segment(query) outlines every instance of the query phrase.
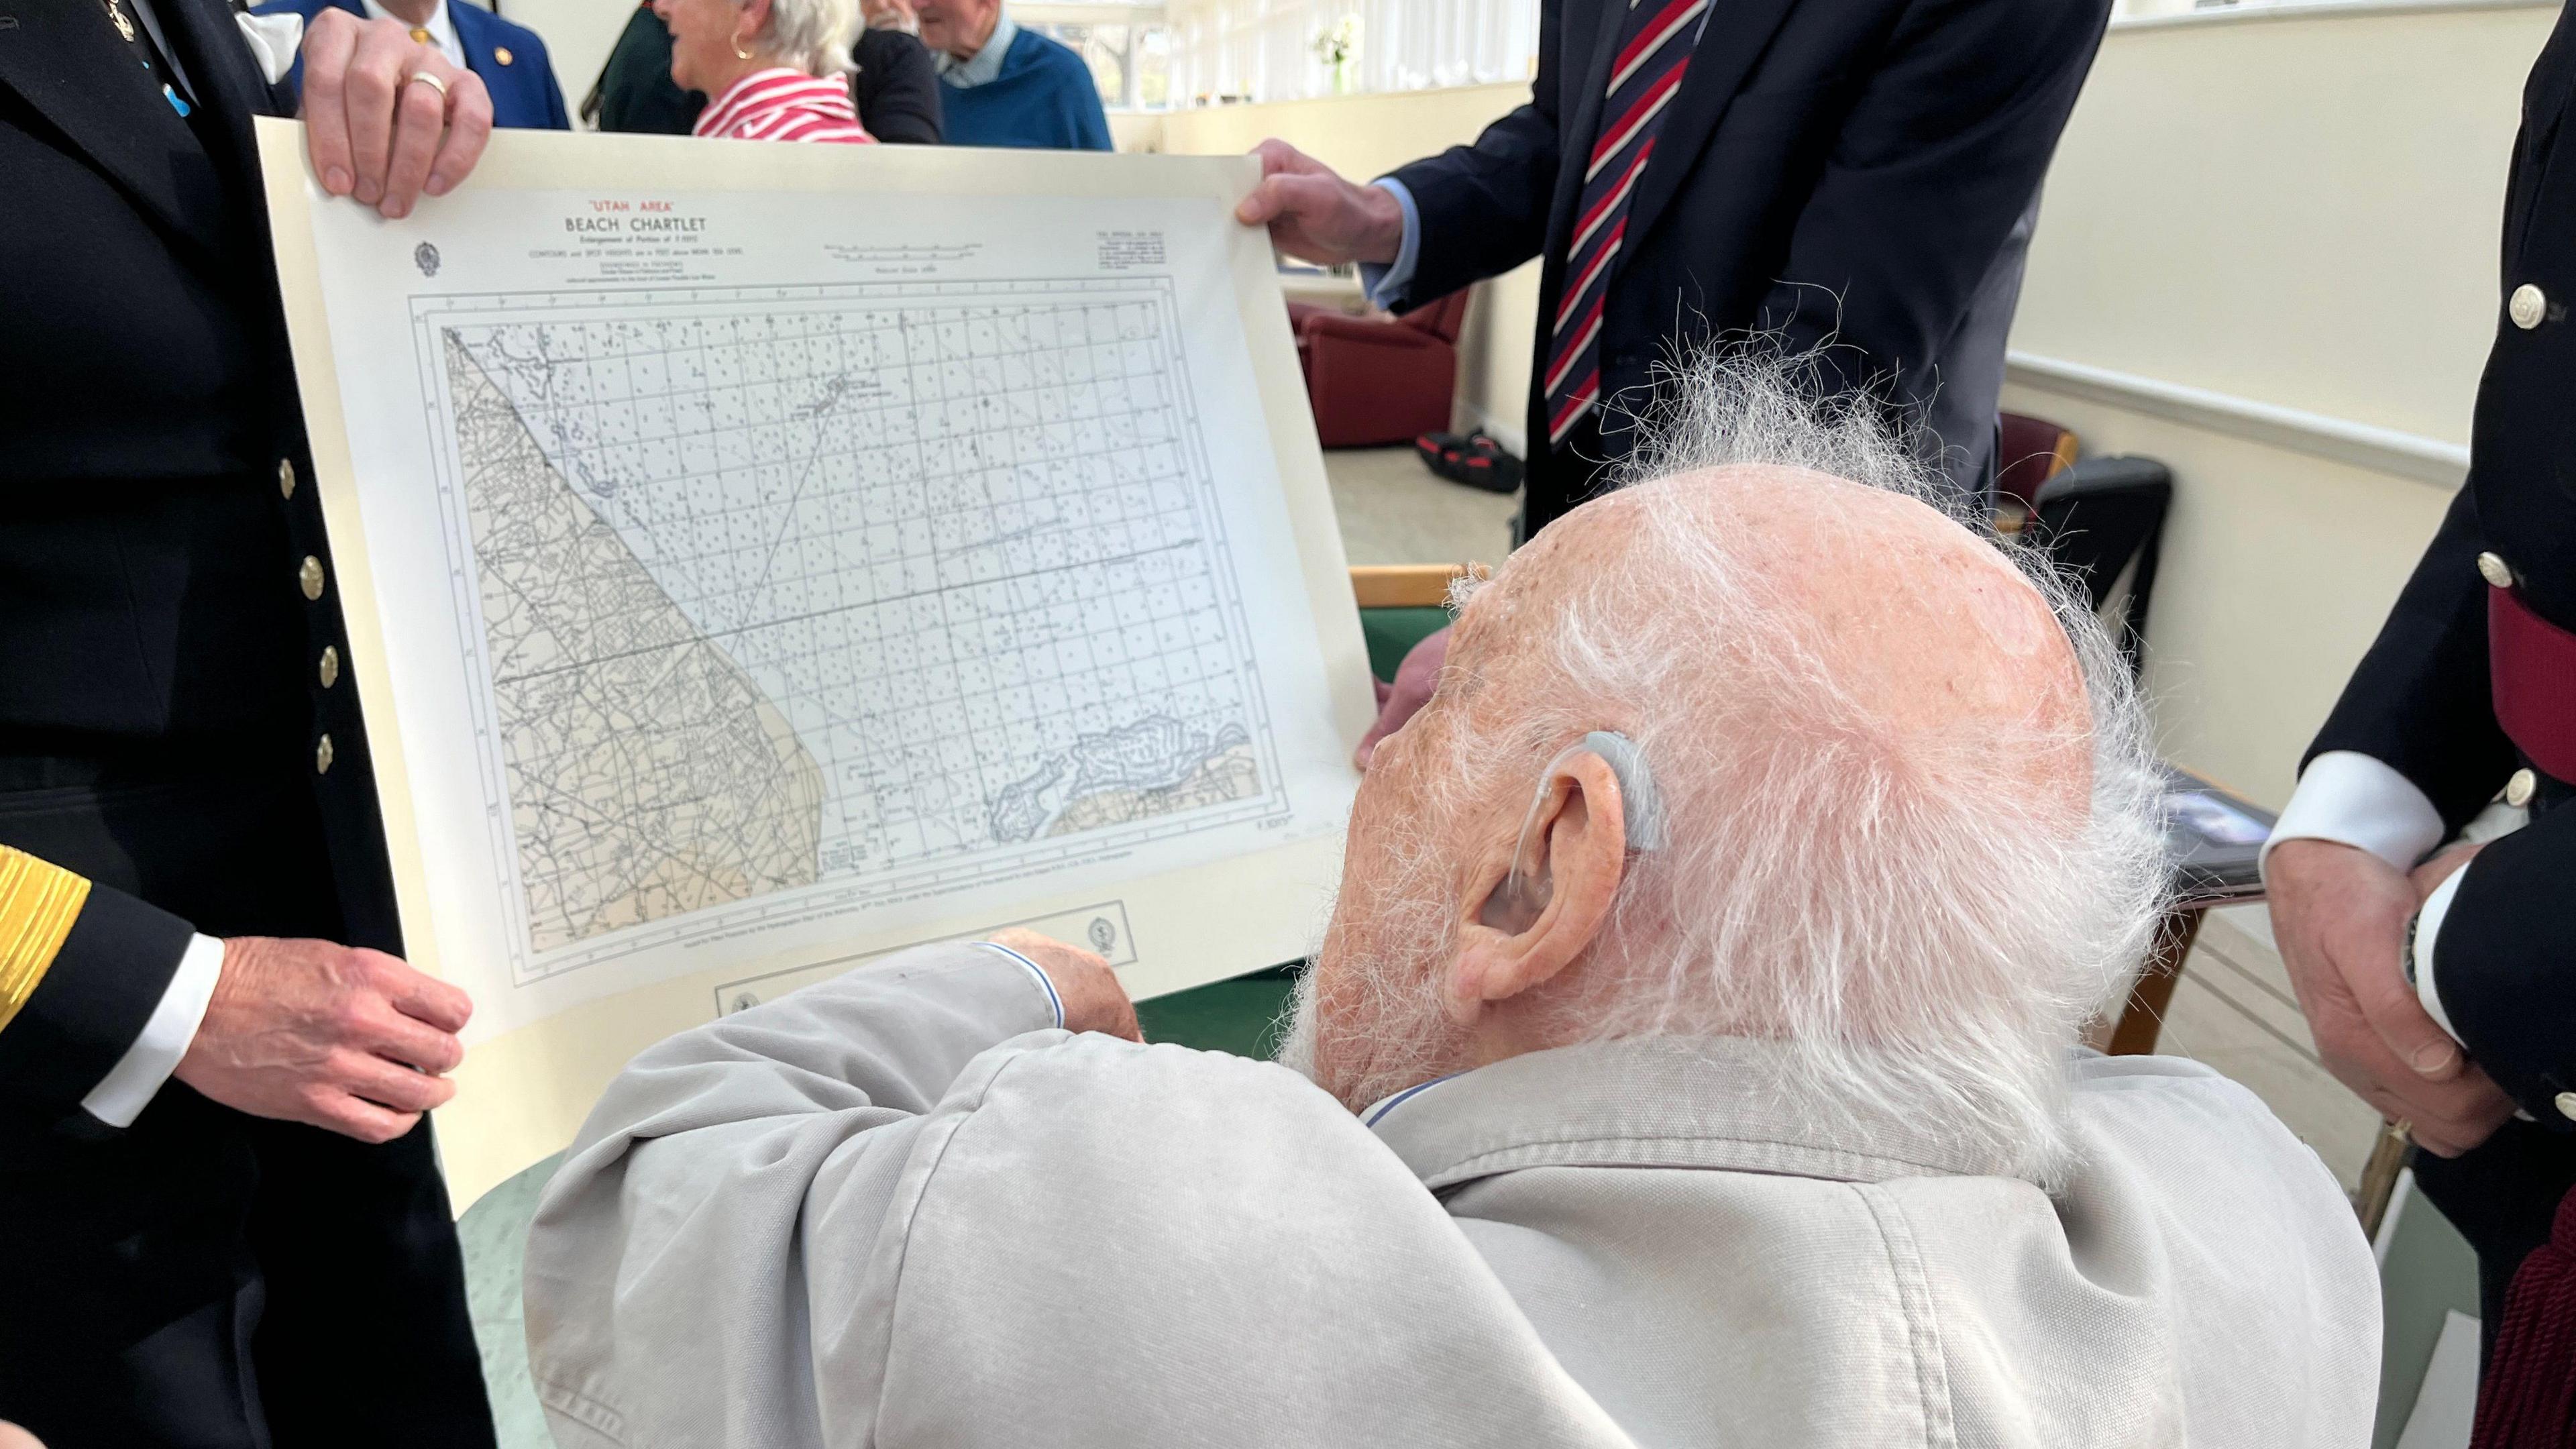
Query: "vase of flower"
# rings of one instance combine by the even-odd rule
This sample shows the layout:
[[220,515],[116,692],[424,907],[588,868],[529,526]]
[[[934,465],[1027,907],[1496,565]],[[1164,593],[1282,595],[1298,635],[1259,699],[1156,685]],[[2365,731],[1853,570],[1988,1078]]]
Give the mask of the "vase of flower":
[[1329,70],[1332,94],[1349,95],[1354,89],[1356,58],[1360,42],[1362,22],[1357,14],[1346,14],[1331,27],[1318,34],[1312,45],[1313,53]]

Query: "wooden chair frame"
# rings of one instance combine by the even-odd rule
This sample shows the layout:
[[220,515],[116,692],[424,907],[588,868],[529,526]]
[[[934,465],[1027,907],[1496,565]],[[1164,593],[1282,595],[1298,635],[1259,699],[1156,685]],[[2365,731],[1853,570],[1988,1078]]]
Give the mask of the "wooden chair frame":
[[1444,607],[1452,583],[1484,565],[1459,563],[1385,566],[1352,566],[1348,572],[1357,607],[1364,609],[1383,608]]

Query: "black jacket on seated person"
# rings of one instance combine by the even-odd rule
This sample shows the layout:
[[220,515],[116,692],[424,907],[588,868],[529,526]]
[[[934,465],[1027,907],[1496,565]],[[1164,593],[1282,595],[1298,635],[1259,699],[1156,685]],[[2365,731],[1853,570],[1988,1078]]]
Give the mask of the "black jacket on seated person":
[[[688,135],[707,100],[702,93],[682,90],[670,77],[672,44],[669,33],[647,3],[631,16],[582,111],[607,132]],[[942,117],[935,71],[926,48],[914,37],[899,31],[863,30],[853,45],[852,95],[861,123],[877,141],[893,144],[939,144],[942,139]]]
[[[1601,406],[1552,449],[1543,382],[1578,206],[1628,3],[1623,0],[1541,0],[1539,57],[1530,101],[1488,127],[1476,142],[1393,171],[1420,208],[1418,264],[1402,296],[1385,299],[1399,312],[1544,257],[1530,405],[1527,527],[1533,532],[1592,492],[1600,461],[1624,455],[1630,435],[1617,416],[1651,398],[1654,365],[1680,348],[1748,329],[1775,329],[1801,350],[1838,338],[1824,381],[1833,390],[1884,381],[1896,403],[1919,410],[1928,402],[1978,291],[2035,194],[2107,21],[2108,0],[1717,0],[1630,199],[1623,241],[1612,262],[1599,342]],[[2001,348],[2001,326],[1981,345]]]

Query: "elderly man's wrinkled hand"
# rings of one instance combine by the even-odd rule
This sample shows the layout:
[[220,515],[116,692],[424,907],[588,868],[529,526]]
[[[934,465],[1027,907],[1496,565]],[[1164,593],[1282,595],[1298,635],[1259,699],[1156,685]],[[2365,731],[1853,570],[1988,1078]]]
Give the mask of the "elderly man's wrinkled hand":
[[2402,967],[2406,925],[2422,900],[2415,881],[2366,851],[2324,840],[2284,841],[2272,851],[2266,874],[2276,939],[2324,1064],[2389,1120],[2409,1122],[2416,1142],[2440,1156],[2455,1156],[2481,1143],[2512,1113],[2512,1103],[2424,1010]]
[[303,1122],[369,1143],[385,1143],[410,1131],[422,1112],[443,1104],[455,1093],[446,1077],[464,1058],[458,1036],[473,1010],[467,994],[384,953],[317,940],[237,937],[226,940],[219,977],[201,1025],[174,1075],[204,1096],[254,1116]]
[[2482,842],[2458,844],[2443,850],[2415,867],[2408,878],[2419,908],[2449,877],[2467,866],[2484,847]]
[[420,195],[441,196],[465,179],[478,161],[492,129],[492,103],[480,77],[449,62],[435,47],[415,41],[405,26],[392,19],[361,20],[346,11],[326,6],[309,22],[303,45],[303,111],[312,166],[328,193],[353,196],[391,219],[407,215]]
[[1394,262],[1403,241],[1404,221],[1401,204],[1382,187],[1356,185],[1285,142],[1269,138],[1254,149],[1263,166],[1263,180],[1237,205],[1236,216],[1242,224],[1268,226],[1274,245],[1288,254],[1330,266],[1355,261],[1382,264]]
[[1076,1032],[1096,1032],[1141,1043],[1141,1032],[1133,1005],[1115,971],[1102,956],[1016,926],[999,931],[987,939],[1012,950],[1035,964],[1047,977],[1062,1004],[1065,1029]]

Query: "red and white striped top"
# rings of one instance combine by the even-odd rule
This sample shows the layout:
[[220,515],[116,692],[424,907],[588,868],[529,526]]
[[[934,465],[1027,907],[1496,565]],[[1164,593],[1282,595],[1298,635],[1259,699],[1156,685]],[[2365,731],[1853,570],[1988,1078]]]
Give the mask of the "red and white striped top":
[[875,140],[858,121],[846,77],[820,78],[782,67],[755,71],[739,79],[703,110],[692,131],[697,137],[870,144]]

